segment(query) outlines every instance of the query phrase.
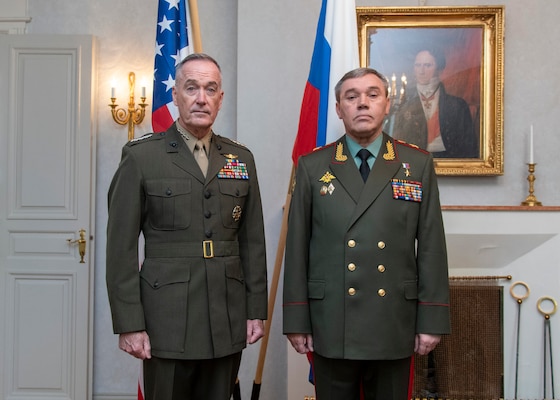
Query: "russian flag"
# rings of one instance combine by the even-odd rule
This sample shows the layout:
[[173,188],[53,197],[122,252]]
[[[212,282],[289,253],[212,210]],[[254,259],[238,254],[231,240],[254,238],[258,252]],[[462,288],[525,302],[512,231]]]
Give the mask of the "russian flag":
[[154,80],[152,116],[152,127],[154,132],[166,131],[178,117],[178,111],[172,100],[172,89],[175,83],[175,67],[186,56],[194,52],[194,47],[191,40],[192,32],[189,8],[185,0],[159,0],[158,9],[158,20],[156,30],[156,41],[154,67]]
[[334,141],[344,133],[344,128],[335,111],[336,100],[334,93],[334,86],[346,72],[359,67],[358,38],[355,0],[323,0],[318,23],[310,70],[302,101],[298,131],[295,141],[292,156],[293,161],[296,165],[299,156],[310,152],[315,148]]

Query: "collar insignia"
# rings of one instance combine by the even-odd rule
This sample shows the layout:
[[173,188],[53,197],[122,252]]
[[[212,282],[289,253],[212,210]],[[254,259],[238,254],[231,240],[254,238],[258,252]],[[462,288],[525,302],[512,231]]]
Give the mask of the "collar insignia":
[[387,141],[386,146],[387,152],[383,154],[383,159],[387,161],[395,160],[395,153],[393,145],[391,141]]
[[335,155],[335,160],[340,162],[344,162],[346,161],[348,157],[347,156],[343,154],[344,149],[343,148],[343,144],[338,142]]

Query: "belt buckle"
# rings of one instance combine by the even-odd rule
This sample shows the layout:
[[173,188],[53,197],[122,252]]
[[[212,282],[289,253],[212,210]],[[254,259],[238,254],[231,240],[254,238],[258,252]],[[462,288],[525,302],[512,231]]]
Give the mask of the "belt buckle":
[[211,240],[205,240],[202,242],[203,248],[203,257],[207,259],[209,258],[213,258],[214,256],[213,241]]

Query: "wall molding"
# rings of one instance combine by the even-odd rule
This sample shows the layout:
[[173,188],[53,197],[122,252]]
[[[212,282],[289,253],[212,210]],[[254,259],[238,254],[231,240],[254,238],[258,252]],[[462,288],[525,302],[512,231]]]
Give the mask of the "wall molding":
[[26,30],[26,24],[31,21],[31,17],[0,17],[0,34],[24,34]]
[[120,394],[108,393],[104,393],[102,394],[94,394],[93,396],[93,400],[137,400],[137,395],[135,394]]

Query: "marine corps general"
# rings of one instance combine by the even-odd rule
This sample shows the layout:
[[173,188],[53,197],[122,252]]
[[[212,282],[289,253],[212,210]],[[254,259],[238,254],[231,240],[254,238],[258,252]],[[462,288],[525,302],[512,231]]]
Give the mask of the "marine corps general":
[[[179,117],[167,131],[135,139],[124,146],[121,161],[110,186],[108,198],[107,257],[106,278],[114,330],[119,336],[119,348],[144,362],[144,399],[149,400],[200,399],[230,400],[240,363],[242,350],[262,337],[264,333],[263,320],[267,319],[267,281],[263,219],[257,174],[253,155],[246,147],[214,133],[211,128],[223,101],[221,70],[217,62],[207,54],[192,54],[177,65],[173,101],[178,108]],[[142,232],[145,242],[145,258],[139,271],[138,240]]]

